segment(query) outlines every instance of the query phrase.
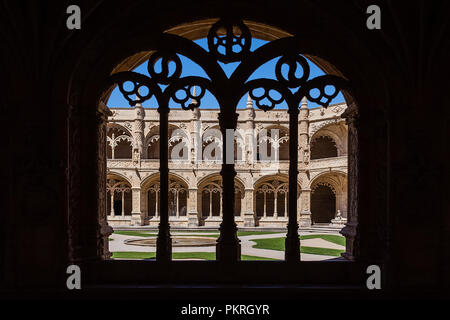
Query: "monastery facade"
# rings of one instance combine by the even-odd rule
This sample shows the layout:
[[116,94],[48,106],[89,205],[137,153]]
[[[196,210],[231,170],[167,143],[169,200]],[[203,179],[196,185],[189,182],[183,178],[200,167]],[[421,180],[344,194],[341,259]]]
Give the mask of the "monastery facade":
[[[278,109],[265,112],[254,108],[252,100],[248,99],[245,109],[237,109],[239,116],[234,145],[235,176],[235,220],[238,226],[255,227],[286,227],[288,219],[289,121],[287,110]],[[157,109],[143,107],[138,104],[131,108],[110,108],[112,115],[108,118],[107,141],[107,219],[110,226],[137,225],[157,226],[159,222],[159,116]],[[220,226],[222,213],[221,196],[221,138],[218,120],[218,109],[196,108],[193,112],[173,108],[169,114],[169,221],[174,227]],[[298,221],[301,228],[313,225],[323,225],[342,228],[346,222],[347,212],[347,126],[341,116],[346,107],[345,103],[332,105],[327,108],[309,108],[305,99],[300,109],[299,121],[298,180]]]

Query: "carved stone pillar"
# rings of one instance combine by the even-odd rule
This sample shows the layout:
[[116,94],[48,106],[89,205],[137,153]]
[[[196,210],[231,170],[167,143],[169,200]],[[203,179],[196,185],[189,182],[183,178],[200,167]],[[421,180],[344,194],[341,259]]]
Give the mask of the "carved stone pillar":
[[111,188],[110,193],[110,214],[113,218],[115,216],[114,205],[114,190],[115,189]]
[[341,255],[350,260],[354,260],[357,253],[355,251],[355,238],[357,237],[358,215],[358,183],[359,169],[358,165],[359,157],[358,152],[359,148],[358,127],[358,120],[359,116],[356,104],[351,103],[342,115],[342,117],[346,119],[346,123],[348,126],[348,139],[349,143],[348,148],[348,196],[349,200],[348,204],[347,221],[346,225],[340,232],[346,239],[346,251]]
[[131,215],[132,213],[131,221],[131,225],[144,225],[144,222],[142,217],[141,216],[141,189],[138,187],[133,187],[131,188],[132,206],[132,210]]
[[107,223],[106,210],[107,206],[106,187],[106,128],[107,118],[111,113],[104,103],[99,103],[99,111],[97,111],[97,130],[98,146],[97,161],[98,201],[97,205],[98,221],[97,244],[98,256],[102,259],[109,259],[112,255],[109,250],[109,236],[112,234],[113,230]]
[[285,241],[285,260],[288,262],[296,262],[300,261],[300,241],[298,231],[299,226],[297,220],[297,205],[298,173],[298,119],[299,111],[296,105],[294,104],[289,106],[289,154],[290,158],[289,167],[289,200],[288,223],[288,229]]
[[196,188],[191,188],[193,189],[189,189],[188,204],[189,209],[188,214],[188,227],[197,227],[199,224],[199,219],[197,205],[197,199],[198,189]]
[[191,137],[190,154],[190,160],[192,164],[198,163],[198,161],[202,160],[202,143],[200,135],[202,123],[201,124],[200,116],[201,116],[199,108],[195,108],[192,112],[191,125],[191,129],[190,133]]
[[133,133],[134,139],[133,156],[133,162],[136,164],[140,164],[140,160],[144,157],[143,151],[144,153],[143,143],[144,145],[144,119],[145,113],[144,109],[140,103],[135,104],[135,115]]
[[255,111],[253,108],[253,102],[248,94],[245,117],[246,115],[246,126],[245,137],[243,137],[245,140],[245,155],[243,155],[243,160],[246,160],[249,165],[253,164],[255,159],[256,151],[256,147],[254,143],[255,138],[254,135],[254,125]]
[[265,191],[263,191],[263,218],[265,219],[267,216],[267,192]]
[[253,210],[254,196],[254,189],[245,189],[245,193],[244,200],[245,207],[241,207],[244,209],[244,226],[247,227],[255,227],[255,215]]
[[298,146],[299,151],[297,157],[300,163],[302,168],[309,163],[307,162],[305,163],[304,155],[309,149],[309,110],[307,106],[307,100],[305,96],[302,101],[301,106],[299,113],[299,124],[298,135],[299,139]]
[[169,185],[168,152],[168,116],[169,110],[167,106],[161,106],[157,109],[160,114],[160,189],[160,221],[158,229],[158,234],[156,248],[156,257],[157,261],[166,262],[172,260],[172,242],[170,233],[169,216],[168,211],[169,203],[168,199]]
[[278,217],[278,208],[277,210],[278,204],[278,192],[276,191],[274,191],[274,207],[273,218],[277,219]]
[[301,203],[301,207],[299,223],[301,228],[310,228],[312,223],[311,222],[311,205],[310,207],[311,201],[311,189],[303,189],[300,191]]
[[237,226],[235,222],[234,211],[235,188],[234,183],[236,174],[234,162],[232,164],[228,164],[226,160],[227,158],[227,129],[231,129],[235,130],[237,125],[237,120],[238,114],[230,107],[226,112],[222,111],[219,115],[219,123],[222,134],[223,148],[223,158],[222,169],[220,173],[222,177],[222,182],[223,198],[222,202],[223,210],[223,218],[219,228],[220,234],[218,239],[216,248],[217,260],[223,262],[232,262],[239,261],[241,256],[241,250],[240,241],[237,236]]

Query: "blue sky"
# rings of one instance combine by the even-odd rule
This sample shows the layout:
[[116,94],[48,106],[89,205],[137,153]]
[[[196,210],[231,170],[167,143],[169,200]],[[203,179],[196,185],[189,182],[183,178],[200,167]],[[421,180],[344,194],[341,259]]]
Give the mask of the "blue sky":
[[[181,77],[190,76],[201,76],[207,78],[206,74],[202,68],[191,60],[181,55],[179,55],[183,67]],[[275,58],[261,66],[253,73],[250,79],[263,78],[275,79],[275,64],[279,58]],[[107,104],[110,107],[130,107],[127,101],[122,95],[117,86],[113,91]],[[202,99],[200,108],[212,109],[219,108],[218,104],[214,96],[208,90]],[[324,74],[322,70],[308,60],[310,68],[310,75],[309,79],[311,79]],[[219,63],[229,77],[235,69],[240,64],[238,63]],[[157,108],[156,100],[154,97],[144,102],[142,106],[149,108]],[[134,71],[148,76],[147,65],[147,61],[135,69]],[[252,44],[251,49],[252,51],[268,42],[257,39],[252,39]],[[198,44],[207,51],[207,38],[194,41]],[[340,92],[337,97],[330,104],[345,102],[343,95]],[[247,95],[241,98],[237,108],[245,108]],[[178,109],[181,107],[171,100],[168,107]],[[276,109],[285,109],[288,107],[284,101],[277,106]],[[309,108],[314,108],[319,106],[317,104],[309,102],[308,104]],[[297,76],[301,76],[301,70],[299,67]]]

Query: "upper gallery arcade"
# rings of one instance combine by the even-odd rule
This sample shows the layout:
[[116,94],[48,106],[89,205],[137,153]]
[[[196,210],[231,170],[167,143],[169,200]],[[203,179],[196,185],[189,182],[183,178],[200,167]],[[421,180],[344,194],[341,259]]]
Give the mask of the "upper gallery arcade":
[[[235,219],[238,226],[285,227],[288,220],[289,114],[284,110],[276,109],[265,112],[255,108],[249,97],[245,108],[236,110],[239,115],[234,144],[234,156],[237,174],[235,178]],[[139,103],[131,108],[110,108],[112,114],[108,117],[107,134],[107,218],[111,226],[126,225],[146,225],[157,226],[159,222],[159,115],[157,109],[144,107]],[[297,204],[298,220],[300,227],[309,227],[314,224],[323,224],[340,228],[344,226],[347,218],[347,126],[341,115],[347,107],[345,103],[334,104],[326,108],[308,108],[308,102],[304,99],[300,107],[298,138],[298,162],[299,166]],[[189,112],[174,108],[169,114],[169,220],[171,225],[180,227],[219,226],[222,218],[222,209],[221,161],[207,161],[202,155],[220,144],[220,134],[213,134],[219,127],[216,109],[197,108]],[[200,149],[200,157],[195,149]],[[220,157],[212,151],[212,156]]]

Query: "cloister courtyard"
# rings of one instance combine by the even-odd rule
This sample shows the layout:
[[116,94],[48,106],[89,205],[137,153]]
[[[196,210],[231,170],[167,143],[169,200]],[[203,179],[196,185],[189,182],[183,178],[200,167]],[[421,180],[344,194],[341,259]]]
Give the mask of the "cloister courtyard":
[[[156,251],[156,241],[158,230],[154,228],[142,227],[138,228],[117,228],[109,238],[109,246],[113,259],[125,259],[150,260],[155,259]],[[197,229],[175,229],[171,231],[173,248],[172,259],[177,260],[216,260],[216,241],[219,235],[219,230],[210,228],[199,228]],[[238,236],[241,242],[241,260],[284,260],[284,243],[287,232],[282,229],[264,229],[244,228],[238,231]],[[341,253],[345,251],[345,238],[336,231],[329,228],[313,228],[300,231],[301,248],[300,249],[302,261],[317,261],[335,259],[341,259]]]

